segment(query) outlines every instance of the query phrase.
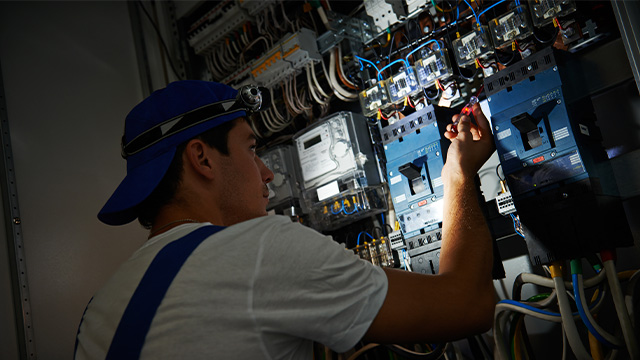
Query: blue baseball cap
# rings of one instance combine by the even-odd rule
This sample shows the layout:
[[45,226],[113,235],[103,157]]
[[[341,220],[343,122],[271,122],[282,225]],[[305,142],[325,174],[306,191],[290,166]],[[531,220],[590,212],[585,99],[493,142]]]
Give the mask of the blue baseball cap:
[[[122,140],[122,156],[127,160],[127,174],[115,191],[98,214],[99,220],[110,225],[122,225],[137,219],[137,206],[149,196],[161,181],[174,157],[178,145],[193,138],[206,131],[234,119],[245,116],[254,109],[239,101],[242,97],[237,90],[221,83],[193,80],[171,82],[166,88],[156,91],[132,109],[125,119],[125,131]],[[254,93],[259,93],[256,87]]]

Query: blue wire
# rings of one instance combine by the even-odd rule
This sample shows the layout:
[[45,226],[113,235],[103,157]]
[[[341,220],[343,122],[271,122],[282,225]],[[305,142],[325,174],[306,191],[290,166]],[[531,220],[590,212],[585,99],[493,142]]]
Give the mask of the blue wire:
[[578,284],[578,274],[572,274],[572,279],[575,299],[579,314],[582,319],[584,324],[592,335],[607,347],[612,348],[619,349],[620,347],[613,344],[608,341],[595,329],[593,325],[589,320],[585,312],[582,300],[579,295]]
[[406,65],[407,69],[409,66],[408,62],[406,60],[402,59],[398,59],[388,64],[381,69],[378,70],[378,76],[379,80],[382,80],[381,75],[382,71],[383,71],[387,68],[398,62],[402,62]]
[[[511,300],[505,299],[498,302],[500,303],[504,303],[513,305],[527,309],[541,314],[559,317],[561,316],[561,314],[547,311],[522,303],[518,301]],[[594,302],[589,307],[590,311],[600,300],[603,292],[599,290],[598,296]],[[571,316],[579,315],[576,311]]]
[[553,316],[558,317],[562,316],[558,313],[550,312],[545,310],[539,309],[529,305],[521,303],[517,301],[511,300],[503,300],[498,303],[504,303],[518,306],[538,313]]
[[[472,11],[476,20],[476,22],[478,25],[480,24],[479,17],[480,16],[476,15],[475,11],[468,1],[466,0],[464,0],[464,1]],[[506,0],[502,0],[500,1],[504,1]],[[492,7],[495,6],[494,4]]]
[[331,210],[332,214],[336,215],[339,214],[344,211],[344,200],[342,203],[342,207],[336,212],[333,211],[333,206]]
[[524,238],[526,237],[517,229],[516,219],[514,215],[512,214],[510,214],[513,221],[514,229],[515,232],[520,236]]
[[356,59],[358,59],[361,64],[361,71],[364,68],[362,62],[363,61],[370,64],[379,72],[377,66],[372,62],[366,59],[360,57],[356,55],[355,54]]
[[434,42],[438,45],[438,50],[442,49],[440,44],[437,40],[433,39],[429,41],[428,41],[425,43],[424,43],[415,49],[408,53],[409,54],[405,57],[407,64],[408,62],[408,58],[414,53],[419,50],[423,47],[431,43],[435,43]]
[[[507,0],[501,0],[496,3],[492,5],[486,9],[481,12],[476,18],[479,25],[479,17],[480,17],[485,13],[494,7]],[[515,1],[518,2],[517,0]],[[465,1],[466,3],[466,0]]]
[[360,244],[360,238],[363,233],[367,235],[368,236],[373,240],[374,238],[373,239],[372,235],[365,231],[363,231],[359,233],[358,238],[358,247]]

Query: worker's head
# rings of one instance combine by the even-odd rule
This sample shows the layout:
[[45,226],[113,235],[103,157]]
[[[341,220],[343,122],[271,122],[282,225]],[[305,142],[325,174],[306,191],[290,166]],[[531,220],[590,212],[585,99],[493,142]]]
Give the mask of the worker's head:
[[[255,182],[250,173],[257,171],[260,175],[260,190],[251,189],[249,193],[260,193],[262,212],[266,206],[262,191],[265,183],[271,180],[272,174],[255,155],[255,136],[246,119],[247,113],[259,107],[260,98],[257,89],[246,89],[239,95],[235,89],[219,83],[189,80],[171,83],[165,88],[157,91],[137,105],[128,115],[125,122],[125,133],[122,139],[122,155],[127,161],[127,175],[99,213],[98,218],[106,224],[119,225],[128,223],[137,218],[146,227],[150,227],[160,208],[172,200],[181,181],[183,169],[186,150],[202,152],[201,156],[209,156],[206,164],[211,172],[217,172],[216,184],[224,184],[221,178],[231,176],[242,177],[235,168],[242,167],[244,158],[237,159],[236,149],[242,144],[251,152],[254,169],[249,169],[248,177]],[[211,160],[212,155],[216,159],[215,164]],[[235,179],[237,186],[242,183]]]

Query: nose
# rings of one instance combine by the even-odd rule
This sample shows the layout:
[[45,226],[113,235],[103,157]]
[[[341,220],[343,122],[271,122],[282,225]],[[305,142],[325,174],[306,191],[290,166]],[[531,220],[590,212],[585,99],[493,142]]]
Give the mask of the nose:
[[263,182],[266,184],[272,181],[274,177],[274,173],[266,166],[264,164],[260,158],[257,158],[257,159],[260,169]]

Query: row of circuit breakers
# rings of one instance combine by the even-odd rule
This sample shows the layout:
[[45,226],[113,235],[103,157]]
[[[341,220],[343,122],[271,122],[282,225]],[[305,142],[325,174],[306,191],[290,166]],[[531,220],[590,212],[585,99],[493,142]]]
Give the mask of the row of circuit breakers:
[[[484,80],[494,139],[513,205],[501,210],[504,215],[517,211],[521,221],[532,261],[538,264],[584,255],[609,247],[628,246],[632,238],[613,175],[596,126],[590,97],[569,92],[581,86],[562,86],[581,79],[569,78],[563,54],[548,47]],[[312,226],[320,230],[334,230],[363,217],[387,211],[387,188],[392,201],[401,234],[391,235],[387,246],[395,250],[407,250],[413,271],[437,273],[443,215],[443,182],[440,176],[449,142],[442,135],[448,119],[436,119],[434,105],[427,105],[390,125],[379,129],[386,159],[386,173],[382,175],[369,132],[367,119],[361,115],[347,112],[333,114],[295,135],[292,145],[272,148],[260,155],[274,173],[274,179],[270,184],[270,210],[291,215],[300,210],[309,215]]]

